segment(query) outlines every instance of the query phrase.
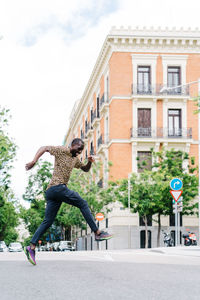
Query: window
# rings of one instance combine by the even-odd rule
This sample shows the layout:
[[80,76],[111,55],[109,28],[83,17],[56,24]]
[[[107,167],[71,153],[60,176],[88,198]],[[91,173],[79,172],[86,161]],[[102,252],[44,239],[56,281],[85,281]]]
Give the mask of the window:
[[169,109],[168,112],[168,135],[171,136],[182,136],[181,123],[181,109]]
[[147,136],[151,136],[151,109],[142,108],[138,108],[138,137]]
[[[175,214],[173,214],[169,216],[169,222],[170,226],[175,226]],[[179,217],[180,215],[180,226],[182,226],[182,214],[180,213]]]
[[81,139],[84,139],[84,133],[82,129],[81,130]]
[[94,155],[94,149],[93,142],[91,142],[90,145],[90,155]]
[[[145,239],[146,241],[145,236],[145,230],[142,230],[140,233],[140,248],[145,248]],[[151,232],[152,231],[148,230],[148,248],[151,248]]]
[[[181,75],[180,68],[181,67],[168,67],[167,81],[168,87],[174,87],[180,85],[181,85],[181,80],[180,73]],[[169,91],[170,94],[177,94],[181,93],[181,87],[178,87],[178,88],[170,90]]]
[[152,155],[151,151],[138,151],[137,155],[138,165],[138,173],[142,173],[145,169],[147,170],[151,170],[152,164]]
[[151,93],[151,78],[150,73],[151,71],[150,66],[138,66],[137,77],[137,93],[142,94],[147,94]]
[[103,179],[101,178],[97,183],[97,184],[99,188],[103,188]]
[[[152,226],[152,216],[148,215],[150,216],[147,216],[147,226]],[[139,220],[139,226],[145,226],[145,224],[142,217],[140,217]]]
[[93,122],[94,118],[93,107],[90,112],[91,125]]
[[97,110],[97,115],[96,115],[98,119],[100,117],[100,113],[99,108],[100,110],[100,106],[99,95],[97,98],[96,108]]
[[85,133],[87,133],[88,129],[88,123],[86,118],[85,123]]

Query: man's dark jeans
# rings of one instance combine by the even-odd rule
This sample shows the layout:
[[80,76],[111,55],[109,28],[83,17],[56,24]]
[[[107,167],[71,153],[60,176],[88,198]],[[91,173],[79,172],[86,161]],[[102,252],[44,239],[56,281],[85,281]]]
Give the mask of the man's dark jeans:
[[36,244],[37,242],[40,238],[52,224],[62,203],[63,202],[64,202],[77,207],[80,208],[81,211],[86,221],[90,227],[92,231],[97,232],[98,228],[92,215],[87,202],[83,199],[82,199],[78,193],[68,189],[65,184],[61,184],[59,185],[53,186],[48,189],[45,194],[46,198],[47,204],[45,212],[45,218],[37,230],[32,238],[31,243]]

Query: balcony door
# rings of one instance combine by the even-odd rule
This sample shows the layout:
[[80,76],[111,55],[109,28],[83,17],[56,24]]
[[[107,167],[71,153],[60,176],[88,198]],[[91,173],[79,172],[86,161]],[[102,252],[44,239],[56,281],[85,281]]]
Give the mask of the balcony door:
[[138,136],[151,136],[151,109],[143,108],[139,108],[138,111]]
[[140,94],[147,94],[151,93],[151,78],[150,74],[151,72],[150,66],[138,66],[137,77],[137,93]]
[[[168,87],[175,87],[181,85],[181,76],[180,67],[168,67]],[[180,87],[173,89],[169,90],[169,93],[172,94],[180,94],[181,92],[181,87]]]
[[96,117],[99,118],[100,116],[100,106],[99,95],[96,100],[96,105],[97,113]]
[[181,109],[169,109],[168,112],[168,135],[172,137],[181,136],[182,136],[181,119]]

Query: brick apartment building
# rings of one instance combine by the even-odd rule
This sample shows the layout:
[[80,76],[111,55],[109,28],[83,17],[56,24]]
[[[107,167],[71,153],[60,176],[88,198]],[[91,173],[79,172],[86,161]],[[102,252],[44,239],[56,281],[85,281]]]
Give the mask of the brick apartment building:
[[[192,98],[198,95],[198,84],[186,85],[184,84],[200,79],[200,31],[196,30],[156,29],[122,28],[118,29],[113,27],[106,38],[82,97],[75,105],[71,114],[69,128],[65,138],[65,144],[68,145],[74,137],[80,137],[84,139],[85,149],[82,155],[82,159],[86,159],[89,153],[94,153],[102,162],[103,166],[97,181],[104,186],[108,180],[127,178],[129,173],[139,172],[137,157],[143,159],[150,156],[150,148],[158,150],[163,146],[167,149],[173,148],[185,151],[191,156],[195,156],[198,162],[198,115],[193,114],[196,107]],[[102,248],[114,249],[125,248],[138,248],[144,246],[144,227],[138,215],[129,213],[120,203],[114,203],[112,211],[100,225],[100,228],[108,227],[109,231],[115,233],[115,238],[106,243],[102,243]],[[89,231],[80,235],[78,242],[78,249],[95,249],[95,244]],[[187,228],[197,230],[198,222],[196,218],[183,216],[182,221],[182,232]],[[149,220],[149,246],[156,247],[157,224]],[[162,217],[162,225],[167,229],[174,231],[174,217]],[[172,87],[178,85],[183,85],[175,89],[166,91],[165,87]],[[108,164],[110,160],[113,164],[108,173]]]

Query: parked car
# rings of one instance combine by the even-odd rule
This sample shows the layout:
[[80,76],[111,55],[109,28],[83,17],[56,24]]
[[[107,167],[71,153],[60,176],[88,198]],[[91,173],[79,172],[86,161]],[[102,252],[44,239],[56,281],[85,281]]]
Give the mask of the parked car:
[[45,245],[45,249],[47,249],[44,251],[53,251],[53,243],[49,243],[49,242]]
[[73,243],[71,242],[73,241],[60,241],[60,242],[58,247],[59,251],[75,251],[75,248]]
[[59,242],[54,242],[53,245],[53,251],[58,251]]
[[45,245],[41,245],[40,247],[40,251],[46,251],[46,246]]
[[0,241],[0,252],[8,252],[8,248],[5,243],[4,241]]
[[23,250],[21,243],[17,242],[13,242],[15,243],[10,243],[9,248],[9,252],[22,252]]

